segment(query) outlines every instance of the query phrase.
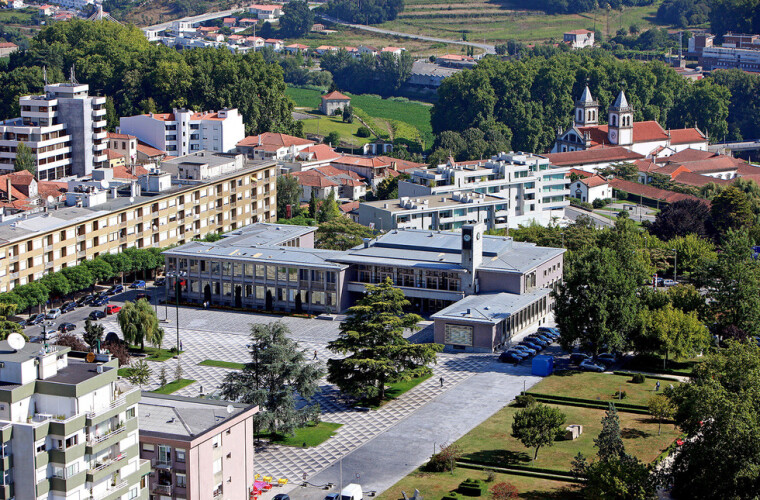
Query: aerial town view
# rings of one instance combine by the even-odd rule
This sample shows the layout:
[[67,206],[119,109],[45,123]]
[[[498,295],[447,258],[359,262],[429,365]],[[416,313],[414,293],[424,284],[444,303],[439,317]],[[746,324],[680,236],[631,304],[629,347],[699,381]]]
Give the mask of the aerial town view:
[[760,490],[760,0],[538,0],[257,0],[0,0],[0,500],[758,500]]

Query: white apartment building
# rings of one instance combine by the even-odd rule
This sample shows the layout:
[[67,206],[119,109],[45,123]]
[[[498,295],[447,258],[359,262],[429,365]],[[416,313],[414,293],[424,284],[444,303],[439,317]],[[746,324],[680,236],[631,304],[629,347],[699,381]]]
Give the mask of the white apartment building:
[[72,83],[61,83],[45,85],[43,95],[19,97],[21,116],[0,122],[0,170],[13,171],[18,144],[22,142],[31,148],[37,167],[37,179],[42,180],[55,180],[75,175],[80,176],[89,175],[93,169],[101,167],[107,160],[107,144],[105,97],[88,96],[89,85],[75,83],[72,78]]
[[120,118],[120,133],[132,135],[151,146],[164,151],[173,156],[180,156],[204,150],[221,153],[234,151],[236,146],[245,136],[243,118],[236,109],[224,109],[214,112],[196,112],[186,109],[174,109],[172,113],[152,113]]
[[399,182],[399,197],[412,197],[438,195],[449,195],[453,193],[474,193],[501,198],[508,203],[507,214],[509,227],[514,228],[521,224],[525,225],[535,221],[540,224],[547,224],[555,217],[563,217],[564,208],[569,204],[569,167],[556,167],[546,158],[535,154],[510,152],[497,155],[488,160],[456,162],[451,158],[448,163],[432,168],[411,169],[407,171],[412,177],[408,180]]
[[94,0],[51,0],[50,4],[51,3],[58,5],[65,9],[74,10],[80,10],[90,5],[94,5]]
[[2,441],[3,480],[0,489],[1,498],[24,500],[54,500],[77,499],[120,500],[148,498],[147,476],[150,472],[150,461],[139,459],[138,405],[141,391],[117,380],[118,361],[107,354],[94,355],[89,360],[74,353],[67,347],[20,343],[12,348],[6,340],[0,344],[0,396],[0,433]]

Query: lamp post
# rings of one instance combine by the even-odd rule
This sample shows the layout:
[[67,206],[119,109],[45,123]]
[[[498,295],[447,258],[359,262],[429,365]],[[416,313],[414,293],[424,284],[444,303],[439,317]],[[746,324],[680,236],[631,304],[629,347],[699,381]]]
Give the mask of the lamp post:
[[677,251],[676,249],[672,249],[670,250],[674,252],[674,282],[677,282]]

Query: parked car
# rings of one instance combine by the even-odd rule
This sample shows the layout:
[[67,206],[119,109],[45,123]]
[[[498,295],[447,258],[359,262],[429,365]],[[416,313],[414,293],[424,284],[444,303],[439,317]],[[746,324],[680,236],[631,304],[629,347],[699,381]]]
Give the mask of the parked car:
[[106,305],[105,310],[106,314],[110,315],[111,314],[117,314],[121,309],[121,307],[117,305]]
[[529,335],[524,339],[536,344],[540,345],[543,347],[547,347],[551,342],[541,338],[534,336]]
[[505,351],[504,352],[508,354],[513,354],[518,357],[522,359],[525,359],[531,356],[526,352],[515,349],[512,348]]
[[523,345],[535,350],[538,352],[542,350],[544,346],[540,344],[532,342],[529,338],[520,342],[520,345]]
[[601,362],[605,364],[613,364],[617,362],[617,355],[613,353],[601,353],[603,354],[599,354],[596,358],[597,362]]
[[600,372],[598,373],[605,372],[605,367],[599,364],[595,363],[589,359],[586,359],[579,364],[579,368],[584,371]]
[[57,319],[61,314],[61,310],[58,308],[53,308],[48,311],[46,315],[46,319]]
[[519,357],[512,353],[504,352],[502,352],[499,356],[499,361],[502,362],[515,364],[519,364],[522,360],[523,359]]
[[62,313],[67,313],[75,309],[76,309],[77,305],[74,301],[67,302],[60,307]]
[[17,321],[16,323],[23,328],[27,326],[27,320],[22,320],[24,319]]
[[45,314],[40,313],[38,314],[32,315],[27,322],[28,325],[36,325],[42,322],[45,318]]
[[579,364],[584,361],[589,360],[590,362],[591,358],[592,357],[587,354],[583,353],[572,353],[570,356],[570,360],[571,364]]
[[113,295],[124,292],[124,288],[122,285],[118,284],[116,285],[112,285],[105,293],[108,295]]
[[550,344],[554,342],[554,339],[550,336],[542,334],[536,333],[537,334],[532,334],[528,337],[540,339]]
[[72,331],[76,329],[76,325],[74,323],[66,322],[65,323],[61,323],[58,328],[58,331],[63,332],[68,332]]
[[273,500],[290,500],[290,498],[288,494],[280,493],[282,494],[278,494],[273,497]]
[[166,278],[164,277],[158,277],[160,278],[156,278],[154,282],[154,286],[164,286],[166,283]]
[[530,354],[528,355],[533,355],[537,354],[537,350],[524,345],[518,345],[520,344],[513,346],[512,349],[516,349],[524,352]]
[[77,306],[80,307],[86,306],[91,304],[97,297],[98,296],[94,294],[90,294],[80,298],[76,301]]
[[89,315],[89,319],[92,320],[96,320],[101,319],[106,317],[106,313],[100,310],[93,310]]
[[555,340],[560,337],[560,333],[558,329],[553,327],[539,327],[537,331],[540,334],[544,335],[548,335],[555,339]]
[[327,495],[326,495],[324,499],[325,500],[339,500],[340,498],[340,494],[338,493],[331,493]]
[[656,278],[655,283],[656,281],[656,286],[664,286],[665,281],[664,278]]
[[142,280],[138,280],[129,285],[129,288],[134,289],[141,288],[145,288],[146,284],[145,281]]
[[675,280],[671,279],[665,279],[663,283],[664,285],[664,286],[668,287],[677,285],[677,283]]
[[96,306],[102,306],[106,304],[111,300],[108,296],[101,296],[92,302],[91,305]]
[[144,292],[140,292],[136,294],[135,300],[145,299],[149,301],[150,303],[151,299],[151,296]]

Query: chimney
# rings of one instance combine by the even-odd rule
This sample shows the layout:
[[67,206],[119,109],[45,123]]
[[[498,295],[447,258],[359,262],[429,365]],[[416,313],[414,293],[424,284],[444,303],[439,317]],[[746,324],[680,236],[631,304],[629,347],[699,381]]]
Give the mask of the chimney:
[[9,175],[6,180],[6,185],[8,202],[12,202],[13,201],[12,192],[12,183]]

